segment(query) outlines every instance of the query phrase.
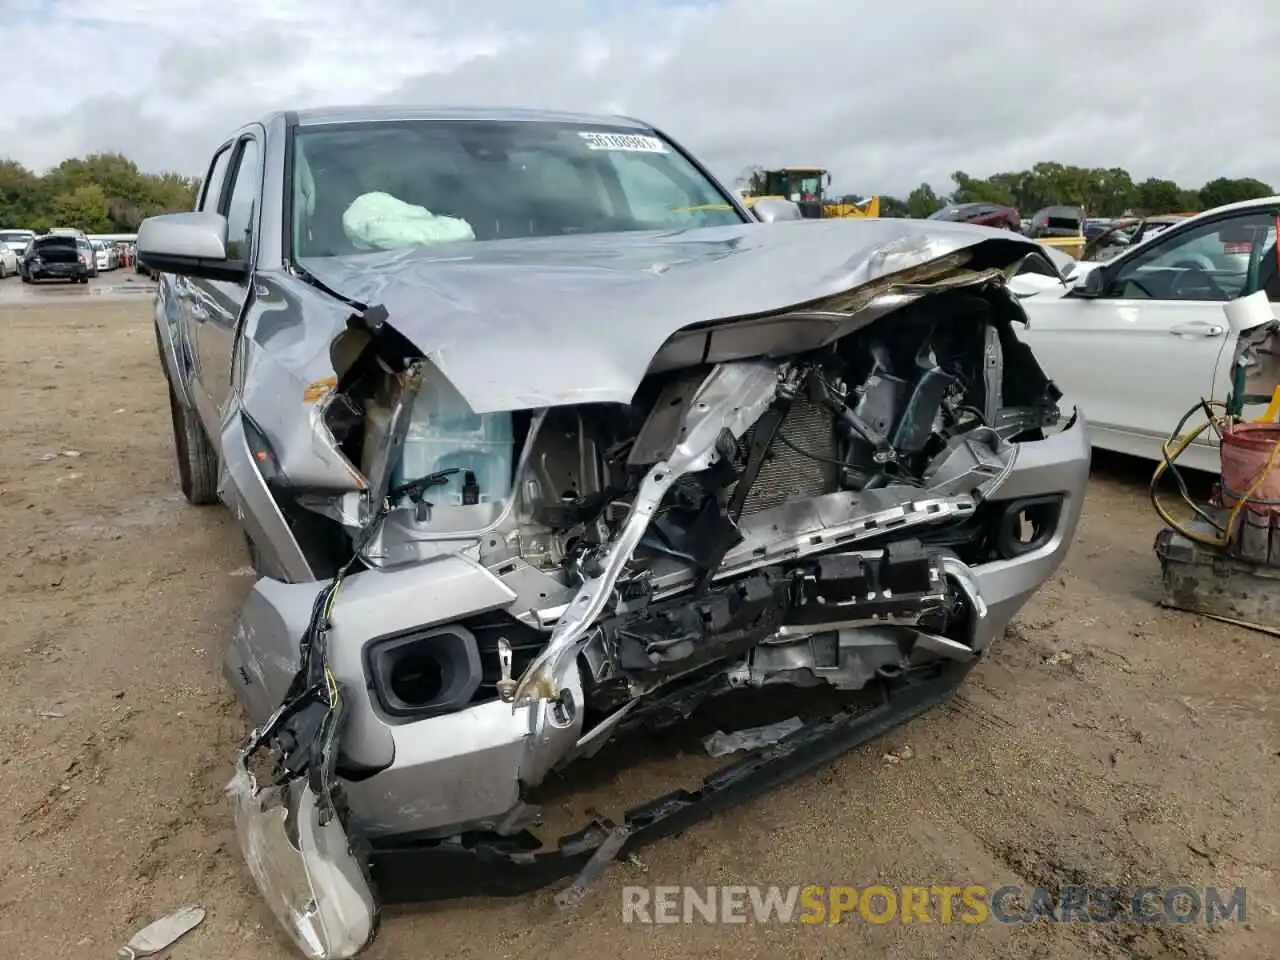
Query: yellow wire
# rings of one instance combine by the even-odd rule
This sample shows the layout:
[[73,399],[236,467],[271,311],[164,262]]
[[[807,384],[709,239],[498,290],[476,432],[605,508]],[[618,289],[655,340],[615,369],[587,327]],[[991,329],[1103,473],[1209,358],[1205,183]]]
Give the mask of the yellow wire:
[[[1231,417],[1208,419],[1194,430],[1180,437],[1171,437],[1161,444],[1165,458],[1159,462],[1150,484],[1151,501],[1155,510],[1162,520],[1177,532],[1188,539],[1215,548],[1225,547],[1229,542],[1241,511],[1276,465],[1280,455],[1280,440],[1273,443],[1270,455],[1253,479],[1249,487],[1233,506],[1228,515],[1225,531],[1221,536],[1206,535],[1191,530],[1171,515],[1160,501],[1156,493],[1158,482],[1168,468],[1195,440],[1203,432],[1216,422],[1226,431],[1231,426]],[[1219,401],[1209,401],[1210,407],[1226,407]]]

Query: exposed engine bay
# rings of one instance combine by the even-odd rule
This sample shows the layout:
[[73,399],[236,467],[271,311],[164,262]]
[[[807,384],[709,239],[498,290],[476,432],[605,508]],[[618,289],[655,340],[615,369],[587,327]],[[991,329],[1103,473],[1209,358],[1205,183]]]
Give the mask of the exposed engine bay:
[[[1058,392],[1011,330],[1022,315],[997,270],[899,288],[850,312],[831,307],[681,332],[662,349],[630,405],[594,404],[475,414],[429,361],[372,337],[318,410],[335,442],[368,483],[360,493],[298,495],[292,516],[313,552],[313,566],[334,573],[328,584],[284,584],[264,578],[247,604],[227,668],[259,724],[242,758],[238,812],[267,801],[246,772],[255,755],[270,754],[271,783],[294,784],[290,810],[305,804],[317,839],[334,824],[365,840],[383,898],[441,893],[418,858],[470,856],[515,866],[533,855],[524,838],[539,819],[529,795],[549,776],[628,732],[677,726],[707,702],[738,691],[820,687],[843,692],[921,688],[967,670],[1059,557],[1079,509],[1066,504],[1088,468],[1087,444],[1073,433],[1070,476],[1045,486],[1035,468],[1015,496],[994,500],[1015,469],[1020,448],[1059,421]],[[845,749],[883,729],[841,716],[790,736],[760,763],[818,762],[842,736]],[[1026,557],[1040,565],[1002,593],[998,615],[990,615],[977,572]],[[562,841],[560,866],[578,864],[602,843],[600,832]],[[650,826],[698,799],[684,794],[638,817]],[[347,911],[374,908],[346,864]],[[298,644],[262,649],[267,634]]]
[[[762,683],[764,663],[786,646],[812,651],[809,677],[856,688],[867,675],[863,662],[841,669],[841,650],[867,651],[844,635],[856,627],[925,618],[939,636],[960,630],[969,598],[948,583],[942,566],[954,554],[893,538],[972,513],[982,488],[998,481],[1010,461],[1012,443],[1058,420],[1057,395],[997,309],[1003,286],[944,290],[908,305],[887,318],[804,355],[696,365],[651,374],[630,406],[590,405],[475,416],[427,362],[414,362],[397,375],[378,360],[329,407],[331,423],[386,504],[360,559],[371,568],[395,568],[471,540],[475,557],[516,592],[506,636],[481,628],[429,671],[432,681],[402,682],[396,653],[385,663],[375,657],[375,679],[414,693],[388,696],[383,708],[422,718],[497,695],[518,702],[558,695],[552,663],[583,653],[589,665],[587,707],[611,711],[685,673],[728,658]],[[907,648],[892,656],[876,648],[886,670],[906,667]],[[872,552],[841,549],[854,540],[887,544]]]

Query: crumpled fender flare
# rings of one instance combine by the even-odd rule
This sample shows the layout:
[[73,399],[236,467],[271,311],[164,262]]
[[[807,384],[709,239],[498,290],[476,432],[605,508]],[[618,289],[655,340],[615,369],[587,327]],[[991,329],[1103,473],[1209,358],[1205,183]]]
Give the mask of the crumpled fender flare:
[[184,352],[179,341],[179,331],[176,303],[172,297],[166,294],[166,281],[161,277],[154,302],[154,324],[158,351],[163,369],[178,401],[185,408],[190,409],[193,405],[188,380],[189,364],[185,362]]

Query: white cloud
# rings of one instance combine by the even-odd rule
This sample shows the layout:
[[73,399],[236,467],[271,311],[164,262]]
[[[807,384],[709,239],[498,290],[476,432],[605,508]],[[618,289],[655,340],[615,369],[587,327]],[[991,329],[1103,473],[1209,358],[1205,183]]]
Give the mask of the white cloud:
[[1169,176],[1190,187],[1216,176],[1254,176],[1280,185],[1280,121],[1271,96],[1280,86],[1280,5],[1273,0],[1126,0],[1030,3],[1025,0],[919,0],[889,5],[860,0],[429,0],[236,0],[219,5],[180,0],[10,0],[0,23],[0,151],[37,169],[95,150],[120,150],[147,168],[198,173],[213,143],[245,120],[277,107],[369,102],[527,105],[630,112],[668,130],[729,179],[748,163],[817,163],[833,169],[838,189],[902,194],[926,179],[944,190],[957,168],[980,176],[1045,160],[1127,168],[1136,176]]

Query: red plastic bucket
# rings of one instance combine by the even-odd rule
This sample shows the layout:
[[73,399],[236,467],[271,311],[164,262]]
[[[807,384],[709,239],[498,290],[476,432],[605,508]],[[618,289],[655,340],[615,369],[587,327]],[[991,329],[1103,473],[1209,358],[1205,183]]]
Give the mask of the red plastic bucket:
[[[1260,474],[1266,473],[1248,498],[1247,508],[1255,513],[1280,514],[1280,452],[1272,459],[1273,450],[1280,441],[1280,423],[1241,423],[1233,426],[1224,433],[1221,449],[1221,496],[1224,507],[1232,507],[1257,482]],[[1272,460],[1270,470],[1266,465]]]

